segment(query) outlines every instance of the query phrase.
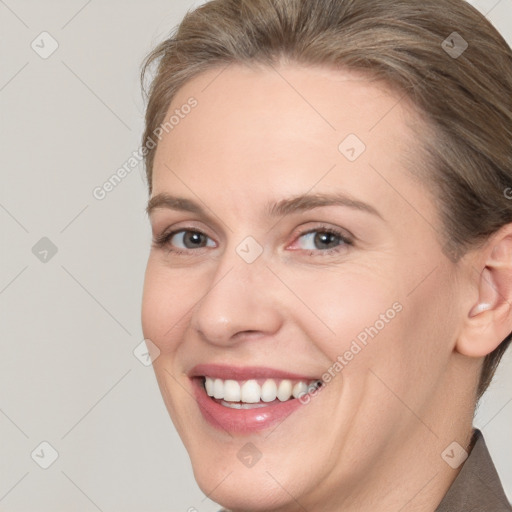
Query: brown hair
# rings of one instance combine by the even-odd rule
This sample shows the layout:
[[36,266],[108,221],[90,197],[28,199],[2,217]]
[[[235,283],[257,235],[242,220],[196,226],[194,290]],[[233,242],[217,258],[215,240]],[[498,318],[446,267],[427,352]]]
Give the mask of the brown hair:
[[[341,67],[364,72],[377,79],[381,79],[410,99],[432,128],[419,136],[423,154],[424,177],[431,185],[438,200],[443,226],[444,250],[455,262],[468,249],[481,243],[502,226],[512,220],[512,172],[512,51],[504,39],[481,13],[462,0],[212,0],[187,14],[172,35],[149,54],[142,67],[142,85],[149,68],[156,63],[156,73],[149,89],[143,145],[148,148],[145,158],[148,187],[152,191],[152,171],[156,145],[152,136],[164,120],[172,100],[179,88],[196,75],[212,68],[232,64],[275,64],[283,57],[300,64]],[[488,386],[499,362],[512,338],[512,333],[484,361],[477,393],[478,399]]]

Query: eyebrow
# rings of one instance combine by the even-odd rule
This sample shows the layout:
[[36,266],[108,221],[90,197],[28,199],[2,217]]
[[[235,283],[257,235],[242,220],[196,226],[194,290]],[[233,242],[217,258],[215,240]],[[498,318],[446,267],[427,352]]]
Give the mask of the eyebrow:
[[[376,216],[383,220],[385,220],[379,211],[369,204],[342,193],[317,193],[315,194],[306,194],[267,203],[264,211],[268,217],[273,217],[284,216],[299,212],[303,212],[317,208],[331,206],[341,206],[368,213]],[[160,193],[150,199],[146,208],[147,215],[150,215],[152,211],[158,208],[167,208],[173,210],[195,213],[204,217],[209,217],[205,209],[195,201],[185,198],[173,196],[166,193]]]

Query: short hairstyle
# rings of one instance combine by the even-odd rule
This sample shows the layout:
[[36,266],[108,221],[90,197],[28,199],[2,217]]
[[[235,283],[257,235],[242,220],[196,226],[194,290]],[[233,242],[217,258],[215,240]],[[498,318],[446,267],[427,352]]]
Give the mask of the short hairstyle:
[[[201,72],[231,64],[272,66],[283,58],[298,64],[339,68],[358,71],[378,80],[384,80],[390,87],[409,99],[430,129],[416,135],[421,153],[421,173],[437,201],[442,223],[441,243],[446,254],[455,262],[469,249],[477,247],[502,226],[512,221],[512,51],[504,39],[482,14],[464,0],[212,0],[189,12],[168,39],[159,44],[144,60],[141,77],[143,91],[148,68],[155,66],[155,74],[148,90],[143,145],[148,148],[145,157],[148,188],[151,194],[153,163],[157,145],[151,137],[163,122],[172,100],[181,86]],[[510,333],[495,350],[485,358],[477,391],[478,400],[490,383],[500,360],[512,338]]]

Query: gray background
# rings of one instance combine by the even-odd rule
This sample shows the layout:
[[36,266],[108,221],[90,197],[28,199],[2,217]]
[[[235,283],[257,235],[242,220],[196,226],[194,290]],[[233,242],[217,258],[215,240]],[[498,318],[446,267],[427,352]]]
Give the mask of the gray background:
[[[0,207],[1,250],[0,283],[0,511],[186,511],[193,506],[199,512],[218,509],[196,486],[187,456],[167,414],[151,367],[146,367],[132,354],[143,338],[139,321],[144,268],[150,244],[149,224],[144,212],[147,195],[140,163],[103,201],[93,198],[92,189],[103,184],[139,147],[144,107],[138,83],[139,66],[145,54],[178,23],[187,10],[202,3],[183,0],[120,1],[54,1],[0,0],[0,116],[1,172]],[[476,425],[483,429],[508,495],[512,500],[512,356],[511,351],[477,413]],[[482,0],[474,2],[512,43],[512,0]],[[38,37],[45,30],[60,46],[45,60],[31,48],[32,40],[46,51],[51,48],[51,40]],[[46,440],[60,455],[47,470],[39,466],[50,463],[52,450],[39,445]]]

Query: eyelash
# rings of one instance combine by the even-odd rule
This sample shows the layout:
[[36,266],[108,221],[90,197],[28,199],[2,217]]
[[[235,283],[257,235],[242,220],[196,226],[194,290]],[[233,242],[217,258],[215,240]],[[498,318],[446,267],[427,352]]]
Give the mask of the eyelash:
[[[321,249],[313,250],[301,249],[304,251],[310,256],[328,256],[339,252],[348,246],[353,246],[353,241],[340,231],[329,227],[321,226],[302,232],[297,233],[296,239],[299,239],[304,236],[313,233],[317,233],[330,234],[335,236],[339,239],[340,244],[333,248],[322,250]],[[161,235],[156,236],[153,242],[153,246],[158,249],[167,248],[169,253],[173,253],[177,255],[186,255],[198,250],[196,249],[180,249],[172,248],[170,241],[175,234],[182,233],[190,233],[199,234],[209,238],[206,234],[196,229],[181,228],[177,230],[162,233]],[[203,249],[206,247],[201,247],[198,249]]]

